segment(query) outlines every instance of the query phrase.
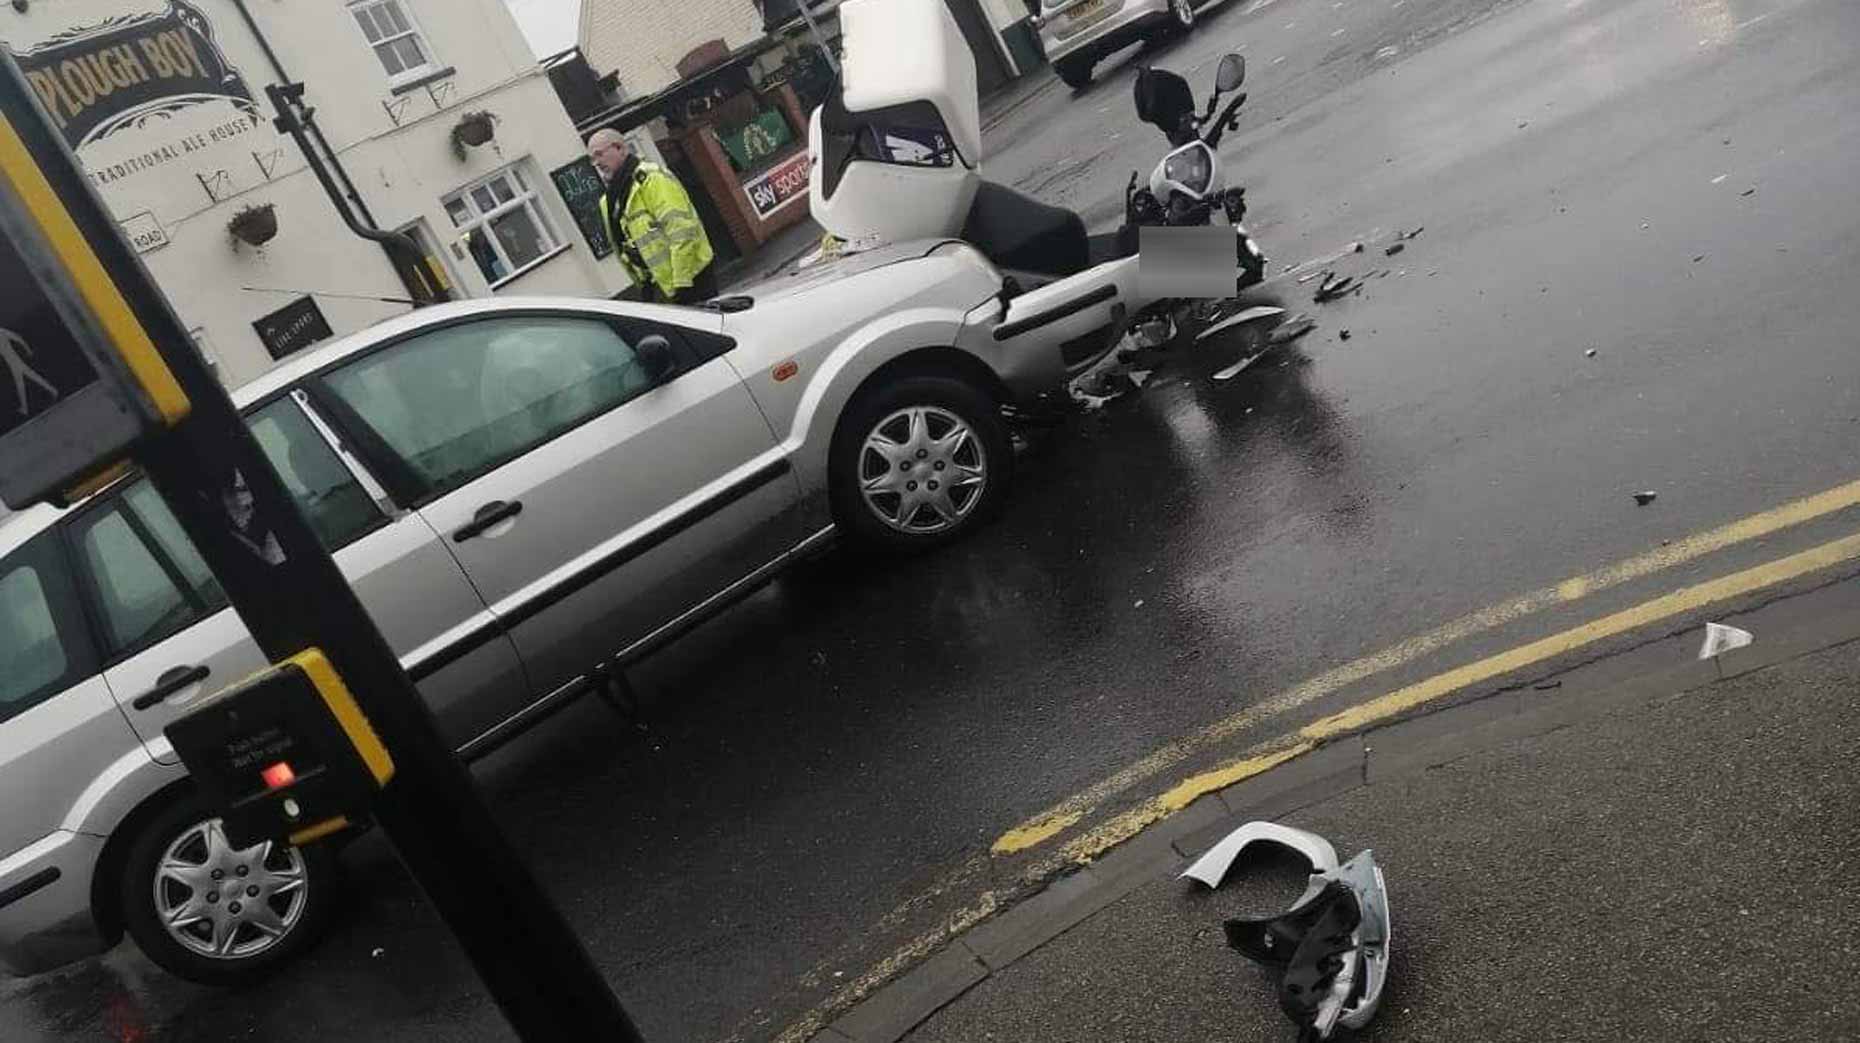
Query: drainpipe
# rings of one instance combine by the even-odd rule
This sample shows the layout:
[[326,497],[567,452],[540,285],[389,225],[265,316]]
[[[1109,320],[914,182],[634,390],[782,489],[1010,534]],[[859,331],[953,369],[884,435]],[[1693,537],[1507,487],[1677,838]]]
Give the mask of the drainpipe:
[[274,122],[278,129],[291,135],[350,231],[382,246],[417,307],[451,299],[442,282],[430,275],[425,255],[411,237],[401,232],[382,232],[333,148],[315,122],[314,111],[301,106],[304,84],[293,82],[244,1],[232,1],[280,83],[265,88],[278,116]]
[[357,236],[378,243],[384,248],[417,307],[451,300],[450,295],[437,281],[429,279],[425,256],[410,236],[400,232],[385,232],[363,223],[346,204],[322,152],[308,138],[305,115],[300,111],[303,84],[275,85],[266,86],[266,92],[277,114],[273,126],[292,137],[346,225]]

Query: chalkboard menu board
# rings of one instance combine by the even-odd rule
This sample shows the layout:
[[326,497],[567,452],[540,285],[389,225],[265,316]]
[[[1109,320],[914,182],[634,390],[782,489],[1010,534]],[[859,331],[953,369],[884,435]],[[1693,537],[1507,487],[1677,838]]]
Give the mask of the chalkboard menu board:
[[571,213],[596,259],[609,257],[614,251],[601,218],[600,201],[607,187],[590,159],[584,156],[551,172],[551,178]]

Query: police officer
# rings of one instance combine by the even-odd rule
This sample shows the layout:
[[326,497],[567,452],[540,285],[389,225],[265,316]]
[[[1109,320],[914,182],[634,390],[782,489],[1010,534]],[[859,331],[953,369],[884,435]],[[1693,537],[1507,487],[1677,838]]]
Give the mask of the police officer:
[[589,157],[607,184],[601,202],[601,214],[622,263],[632,280],[645,291],[645,299],[693,305],[717,296],[717,285],[712,263],[714,254],[701,222],[684,187],[667,171],[634,155],[626,139],[617,131],[606,129],[595,132],[588,141]]

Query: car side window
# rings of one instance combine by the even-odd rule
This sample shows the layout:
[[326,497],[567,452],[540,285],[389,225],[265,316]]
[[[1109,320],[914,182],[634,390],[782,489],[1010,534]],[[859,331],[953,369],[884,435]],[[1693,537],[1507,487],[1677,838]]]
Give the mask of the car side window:
[[285,397],[247,417],[247,422],[258,443],[305,514],[323,545],[334,553],[386,521],[384,514],[293,400]]
[[73,685],[97,669],[75,590],[55,531],[40,535],[0,562],[0,662],[7,665],[0,673],[0,722],[6,721]]
[[127,654],[163,638],[226,604],[219,586],[160,495],[144,480],[79,519],[73,526],[73,547],[88,582],[111,655]]
[[526,316],[482,320],[439,329],[395,344],[331,372],[324,378],[327,388],[400,457],[432,495],[448,491],[650,390],[655,381],[616,325],[598,319],[567,316]]

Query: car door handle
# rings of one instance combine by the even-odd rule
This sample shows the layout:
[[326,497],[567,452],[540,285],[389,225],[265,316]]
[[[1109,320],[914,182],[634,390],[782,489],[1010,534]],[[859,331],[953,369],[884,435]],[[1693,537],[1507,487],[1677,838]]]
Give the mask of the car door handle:
[[519,501],[493,501],[478,508],[472,520],[452,533],[452,541],[463,542],[482,534],[501,522],[517,516],[523,511],[523,504]]
[[173,667],[159,675],[155,687],[133,699],[132,706],[137,711],[147,710],[163,702],[177,693],[208,678],[211,672],[207,665]]

